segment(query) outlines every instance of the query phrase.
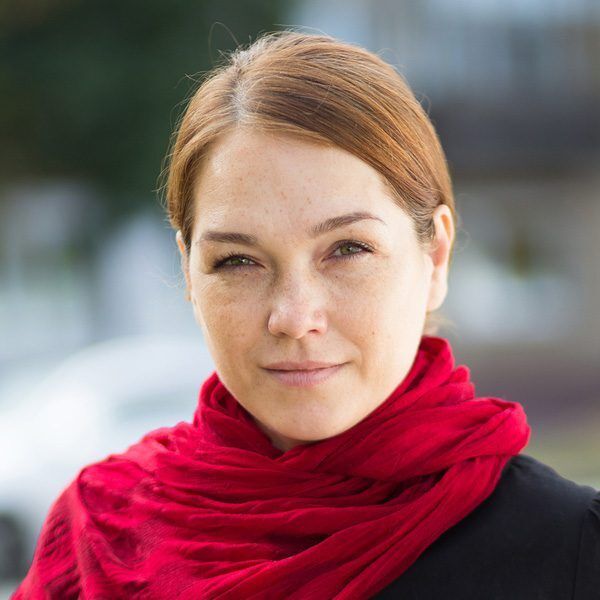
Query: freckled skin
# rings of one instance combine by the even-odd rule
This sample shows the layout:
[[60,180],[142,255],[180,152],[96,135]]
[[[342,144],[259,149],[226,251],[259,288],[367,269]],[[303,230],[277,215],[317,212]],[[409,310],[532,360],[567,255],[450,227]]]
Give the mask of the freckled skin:
[[[194,228],[190,256],[186,256],[180,231],[176,235],[193,310],[222,381],[277,447],[285,451],[298,444],[327,438],[351,428],[381,404],[409,372],[417,351],[427,311],[440,307],[446,295],[449,251],[454,233],[449,207],[439,206],[434,214],[438,246],[427,253],[419,247],[408,215],[388,196],[376,170],[341,148],[320,146],[282,135],[239,129],[222,136],[211,152],[196,179]],[[260,367],[275,361],[309,359],[348,364],[327,381],[309,389],[284,386]],[[385,221],[363,220],[311,239],[308,228],[326,219],[358,210],[372,213]],[[208,242],[194,243],[206,229],[242,232],[258,236],[260,247]],[[343,259],[347,249],[338,245],[344,240],[362,242],[372,247],[374,252],[358,251],[354,258]],[[251,260],[230,260],[230,266],[214,271],[212,263],[232,251]]]

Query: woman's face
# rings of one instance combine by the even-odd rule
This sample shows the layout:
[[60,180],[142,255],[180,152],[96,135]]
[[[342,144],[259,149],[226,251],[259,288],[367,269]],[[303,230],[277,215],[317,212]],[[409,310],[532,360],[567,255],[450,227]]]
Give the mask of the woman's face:
[[[176,234],[193,310],[222,382],[279,449],[287,450],[298,444],[328,438],[349,429],[378,407],[404,379],[415,359],[427,311],[437,309],[445,298],[449,249],[454,233],[449,207],[439,206],[434,217],[438,240],[437,248],[428,253],[419,248],[410,217],[390,199],[376,170],[341,148],[320,146],[290,137],[239,129],[219,138],[198,175],[195,191],[195,217],[190,255],[186,255],[180,231]],[[341,366],[313,372],[268,370],[270,364],[284,362],[317,361]]]

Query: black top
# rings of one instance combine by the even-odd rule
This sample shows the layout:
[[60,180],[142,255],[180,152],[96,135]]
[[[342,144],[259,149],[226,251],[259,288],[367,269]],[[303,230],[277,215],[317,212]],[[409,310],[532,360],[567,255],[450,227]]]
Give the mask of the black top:
[[506,464],[500,480],[491,495],[466,517],[442,535],[395,581],[374,597],[379,600],[600,600],[600,492],[588,486],[580,485],[562,477],[553,469],[530,456],[521,454],[514,457]]

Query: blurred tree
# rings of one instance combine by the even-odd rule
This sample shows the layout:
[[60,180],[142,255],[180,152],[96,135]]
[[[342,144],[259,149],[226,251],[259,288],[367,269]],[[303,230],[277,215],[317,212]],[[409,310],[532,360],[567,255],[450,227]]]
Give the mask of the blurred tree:
[[106,198],[109,214],[115,218],[146,204],[155,187],[172,130],[198,75],[212,67],[219,57],[219,50],[227,50],[255,39],[260,32],[278,29],[283,4],[277,0],[247,0],[212,2],[208,0],[143,0],[20,0],[0,4],[0,145],[3,149],[0,176],[3,182],[49,176],[71,177],[88,181]]

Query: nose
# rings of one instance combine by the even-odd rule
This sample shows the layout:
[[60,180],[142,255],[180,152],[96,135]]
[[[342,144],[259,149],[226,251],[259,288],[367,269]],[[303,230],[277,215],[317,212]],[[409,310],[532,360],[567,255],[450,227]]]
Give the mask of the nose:
[[323,291],[312,276],[303,276],[296,274],[281,279],[274,287],[270,302],[270,311],[268,319],[268,329],[271,334],[279,337],[284,335],[298,340],[311,331],[322,333],[326,331],[326,310]]

